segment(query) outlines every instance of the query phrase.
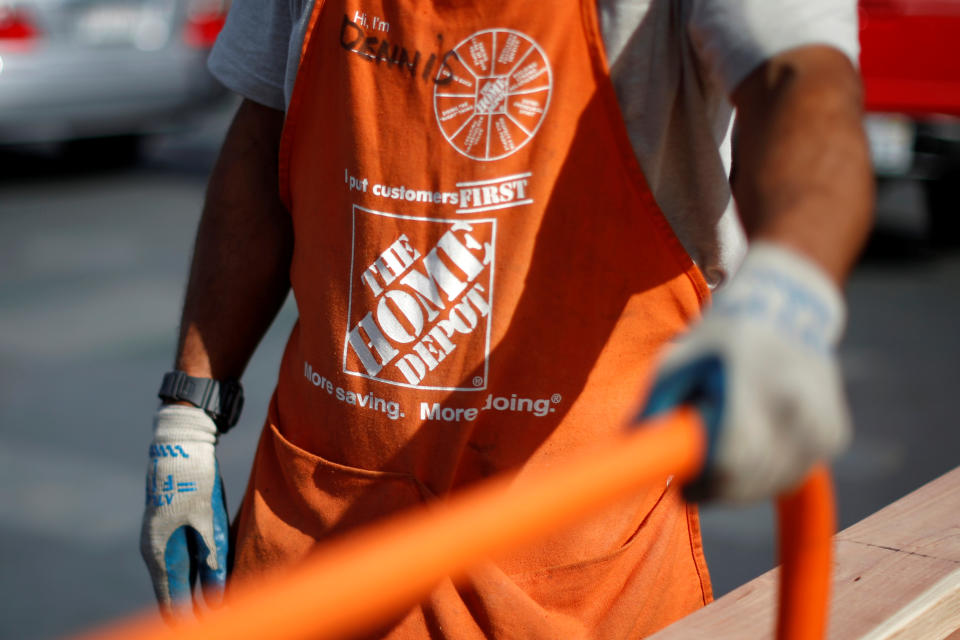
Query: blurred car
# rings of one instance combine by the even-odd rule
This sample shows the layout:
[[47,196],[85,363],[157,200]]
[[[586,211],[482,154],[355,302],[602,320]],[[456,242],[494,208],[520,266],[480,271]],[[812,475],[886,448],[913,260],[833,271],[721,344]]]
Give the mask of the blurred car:
[[901,178],[922,180],[927,202],[930,235],[936,243],[960,245],[960,0],[860,0],[861,64],[868,114],[866,122],[876,174],[880,180]]
[[134,156],[141,136],[172,129],[227,94],[206,70],[205,59],[224,21],[230,0],[0,0],[0,144],[94,140],[100,149]]

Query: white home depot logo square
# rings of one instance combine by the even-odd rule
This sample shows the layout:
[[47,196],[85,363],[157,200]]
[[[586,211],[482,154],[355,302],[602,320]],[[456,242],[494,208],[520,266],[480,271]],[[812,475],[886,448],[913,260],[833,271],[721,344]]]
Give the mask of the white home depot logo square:
[[486,389],[492,315],[496,219],[454,220],[415,217],[377,211],[354,205],[347,331],[344,340],[342,372],[399,386],[424,389],[469,391]]

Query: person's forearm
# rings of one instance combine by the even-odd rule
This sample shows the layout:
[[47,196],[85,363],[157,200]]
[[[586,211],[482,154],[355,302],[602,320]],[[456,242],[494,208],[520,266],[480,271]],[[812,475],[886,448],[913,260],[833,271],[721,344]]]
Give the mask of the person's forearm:
[[782,53],[752,73],[738,88],[733,97],[738,111],[734,192],[740,214],[749,238],[773,241],[804,254],[824,268],[838,283],[842,283],[852,266],[869,231],[873,209],[873,181],[868,148],[862,126],[861,85],[855,69],[841,52],[816,45]]
[[181,322],[175,367],[192,376],[222,379],[239,378],[254,350],[289,292],[289,269],[293,243],[290,217],[279,198],[277,166],[278,149],[284,113],[244,100],[233,121],[210,179],[203,214],[199,225]]

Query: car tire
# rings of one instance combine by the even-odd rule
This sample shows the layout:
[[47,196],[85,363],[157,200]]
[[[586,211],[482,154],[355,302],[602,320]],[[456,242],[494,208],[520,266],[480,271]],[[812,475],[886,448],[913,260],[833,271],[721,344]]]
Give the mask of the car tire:
[[119,168],[137,165],[141,158],[143,149],[143,137],[138,135],[121,135],[115,136],[70,140],[63,145],[63,153],[66,160],[71,164],[93,168]]
[[931,242],[936,246],[953,248],[960,247],[960,162],[943,172],[939,178],[926,183],[925,190],[926,202],[929,219],[929,230]]

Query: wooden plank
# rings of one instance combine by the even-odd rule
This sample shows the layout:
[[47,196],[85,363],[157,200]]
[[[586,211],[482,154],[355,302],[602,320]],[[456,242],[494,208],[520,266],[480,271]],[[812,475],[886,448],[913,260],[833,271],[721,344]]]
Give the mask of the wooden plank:
[[[960,639],[960,471],[959,467],[836,535],[835,557],[829,638],[875,640],[936,640],[940,638]],[[728,594],[714,603],[654,635],[651,640],[671,640],[708,637],[714,640],[773,637],[778,570],[774,569]]]
[[941,635],[894,635],[911,629],[928,614],[937,613],[927,608],[939,603],[938,599],[930,602],[932,588],[934,597],[938,598],[943,594],[935,588],[941,584],[953,584],[953,596],[957,597],[957,564],[941,559],[909,554],[871,546],[862,546],[839,541],[837,547],[837,561],[834,578],[829,638],[860,638],[872,640],[913,637],[933,640],[943,637],[960,626],[960,620],[946,619],[934,626],[947,625]]

